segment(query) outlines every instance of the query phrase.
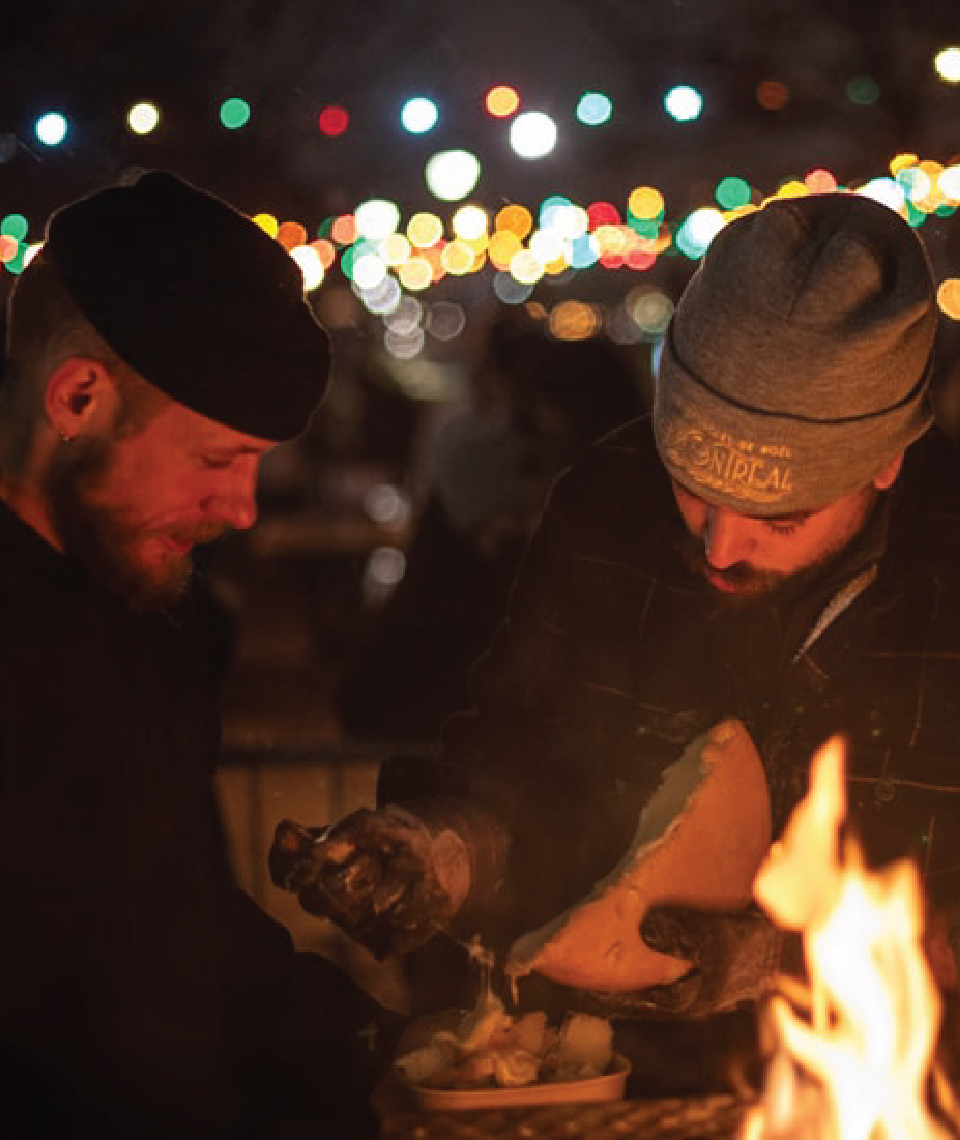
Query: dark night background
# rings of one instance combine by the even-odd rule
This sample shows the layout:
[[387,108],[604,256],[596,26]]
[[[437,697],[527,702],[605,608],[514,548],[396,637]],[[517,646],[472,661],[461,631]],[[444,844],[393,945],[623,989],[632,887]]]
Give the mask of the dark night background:
[[[697,207],[714,206],[717,181],[737,174],[763,196],[819,167],[831,170],[841,184],[856,186],[885,174],[899,152],[947,164],[960,161],[960,85],[941,81],[932,64],[937,51],[960,42],[958,0],[447,0],[68,0],[7,0],[0,23],[0,217],[22,213],[36,242],[51,209],[144,168],[166,167],[221,195],[243,211],[300,221],[313,236],[323,220],[374,196],[395,199],[404,221],[417,210],[434,210],[447,221],[457,206],[435,202],[424,183],[424,161],[437,150],[460,146],[478,154],[484,173],[470,199],[493,213],[509,201],[536,211],[543,198],[560,193],[583,205],[605,199],[622,209],[633,186],[660,188],[671,227]],[[423,427],[435,407],[411,396],[412,371],[432,363],[468,369],[481,318],[493,301],[490,270],[444,281],[419,296],[425,308],[437,298],[459,302],[468,316],[464,335],[443,346],[428,339],[420,362],[388,360],[380,323],[365,312],[336,268],[311,296],[335,337],[338,375],[321,417],[300,446],[281,450],[264,470],[261,523],[216,554],[224,601],[237,620],[236,661],[226,700],[226,747],[221,789],[238,871],[248,889],[291,928],[299,942],[335,955],[392,1001],[394,980],[267,885],[263,858],[274,824],[285,815],[319,824],[371,799],[381,747],[344,739],[329,711],[331,689],[377,611],[377,553],[404,547],[404,523],[370,516],[371,492],[410,496]],[[539,285],[531,296],[547,308],[561,297],[592,297],[609,306],[640,285],[676,296],[694,264],[672,250],[644,272],[593,267]],[[557,120],[560,141],[547,158],[522,161],[508,148],[506,124],[485,114],[484,94],[498,82],[516,87],[524,109],[545,111]],[[955,275],[960,243],[955,215],[926,219],[923,230],[940,278]],[[425,136],[407,135],[399,125],[400,106],[412,95],[430,95],[439,105],[439,124]],[[700,119],[677,124],[664,111],[663,96],[675,83],[695,86],[705,97]],[[603,92],[613,100],[613,117],[601,127],[585,128],[573,116],[577,98],[586,89]],[[138,139],[124,125],[127,109],[137,100],[154,100],[163,114],[158,131]],[[35,140],[33,122],[45,111],[61,111],[72,124],[64,143],[51,149]],[[237,132],[220,126],[218,108],[229,95],[249,100],[253,118]],[[317,128],[317,115],[327,104],[342,104],[351,118],[345,134],[326,138]],[[943,318],[938,355],[941,377],[953,374],[958,323]],[[782,84],[787,100],[776,110],[761,107],[756,90],[765,80]],[[649,370],[650,344],[638,344],[637,371]],[[14,277],[0,266],[0,300]],[[867,88],[877,97],[857,102],[849,93]]]
[[[492,209],[505,199],[533,204],[548,193],[618,202],[638,181],[662,188],[673,216],[712,201],[712,186],[725,174],[738,173],[764,192],[816,166],[827,166],[845,183],[883,174],[890,157],[905,150],[946,162],[959,150],[960,89],[940,81],[932,67],[934,52],[960,38],[960,15],[953,0],[641,0],[492,0],[482,3],[282,0],[168,0],[23,0],[7,5],[0,45],[0,124],[5,162],[0,165],[0,215],[15,209],[27,215],[36,233],[49,209],[136,166],[167,165],[223,194],[249,213],[264,208],[308,223],[374,195],[395,197],[404,214],[432,205],[421,175],[427,155],[448,145],[475,148],[485,167],[475,197]],[[504,127],[483,113],[483,93],[498,81],[516,86],[526,108],[547,111],[558,119],[561,140],[553,154],[539,161],[522,161],[508,152]],[[400,103],[411,94],[428,94],[440,104],[440,124],[426,136],[406,136],[397,123]],[[700,120],[677,125],[664,112],[661,97],[676,82],[701,89],[706,103]],[[601,128],[583,128],[572,119],[576,97],[591,88],[613,98],[614,118]],[[133,100],[155,99],[165,116],[157,133],[139,140],[126,131],[123,116]],[[48,149],[33,138],[33,119],[49,108],[63,111],[74,124],[63,146]],[[250,100],[254,117],[240,132],[223,131],[216,118],[219,102],[234,93]],[[351,126],[340,138],[325,138],[315,129],[318,110],[332,101],[348,108]],[[758,83],[772,78],[786,84],[790,96],[782,110],[764,110],[755,97]],[[859,77],[872,78],[880,89],[875,103],[857,105],[846,95],[847,85]]]

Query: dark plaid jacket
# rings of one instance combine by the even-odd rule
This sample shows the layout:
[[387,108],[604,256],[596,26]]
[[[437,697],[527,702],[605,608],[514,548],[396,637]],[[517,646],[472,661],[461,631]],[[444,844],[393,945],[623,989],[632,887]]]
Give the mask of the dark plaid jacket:
[[[663,772],[695,735],[726,716],[744,720],[764,760],[778,830],[807,786],[809,760],[820,745],[838,731],[847,738],[850,811],[875,862],[910,853],[919,860],[931,898],[958,898],[960,878],[960,456],[936,429],[909,450],[903,472],[857,542],[813,589],[790,607],[761,604],[733,609],[686,569],[677,549],[682,524],[646,418],[621,429],[590,449],[559,482],[516,581],[508,617],[474,674],[474,710],[449,722],[440,762],[423,765],[398,760],[383,767],[380,799],[409,801],[436,794],[467,795],[493,813],[511,837],[506,873],[498,883],[477,883],[487,895],[483,918],[469,917],[501,949],[575,901],[615,864],[633,837],[641,807]],[[473,837],[482,864],[486,836]]]

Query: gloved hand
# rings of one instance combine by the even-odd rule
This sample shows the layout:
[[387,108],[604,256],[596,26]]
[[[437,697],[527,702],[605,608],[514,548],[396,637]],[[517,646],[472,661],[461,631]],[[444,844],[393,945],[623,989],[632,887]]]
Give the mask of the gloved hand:
[[312,914],[329,918],[379,958],[407,952],[424,943],[452,917],[469,888],[469,862],[461,839],[449,827],[433,835],[425,823],[403,811],[388,808],[380,811],[360,809],[329,828],[305,828],[287,819],[277,827],[268,862],[273,883],[296,894],[303,909]]
[[711,912],[664,906],[651,908],[644,917],[640,929],[641,938],[653,949],[694,962],[693,968],[673,984],[650,987],[632,996],[632,1008],[651,1015],[697,1018],[730,1010],[741,1002],[759,999],[769,988],[779,962],[782,946],[782,934],[758,907],[751,905],[736,911]]

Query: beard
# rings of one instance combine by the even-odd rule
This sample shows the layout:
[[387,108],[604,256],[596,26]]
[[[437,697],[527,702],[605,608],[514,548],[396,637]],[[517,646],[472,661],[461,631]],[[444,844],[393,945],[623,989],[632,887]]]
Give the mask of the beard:
[[[865,528],[879,500],[879,492],[872,486],[865,490],[857,513],[847,528],[812,561],[788,573],[758,568],[747,562],[739,562],[720,570],[712,566],[707,559],[702,538],[696,537],[684,528],[679,541],[679,551],[686,568],[709,587],[719,602],[730,608],[745,607],[757,602],[767,602],[779,605],[790,603],[823,579]],[[710,578],[721,580],[728,589],[717,587]]]
[[[146,565],[140,553],[143,541],[153,533],[134,519],[129,508],[107,506],[97,501],[97,493],[105,482],[113,464],[115,443],[112,437],[85,440],[77,439],[56,448],[43,483],[51,521],[64,553],[82,564],[92,579],[125,602],[132,611],[141,613],[169,611],[187,594],[194,573],[190,554],[172,555],[156,566]],[[166,532],[185,541],[203,541],[221,534],[223,527],[192,527]]]

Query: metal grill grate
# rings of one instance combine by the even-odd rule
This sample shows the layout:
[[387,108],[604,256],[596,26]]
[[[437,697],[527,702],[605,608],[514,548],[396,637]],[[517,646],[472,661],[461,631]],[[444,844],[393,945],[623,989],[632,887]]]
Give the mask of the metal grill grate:
[[651,1101],[618,1101],[587,1105],[569,1105],[540,1108],[406,1114],[383,1119],[382,1140],[570,1140],[575,1137],[593,1140],[623,1140],[628,1137],[640,1140],[734,1140],[743,1114],[743,1104],[730,1096],[715,1096],[698,1099],[674,1099]]

